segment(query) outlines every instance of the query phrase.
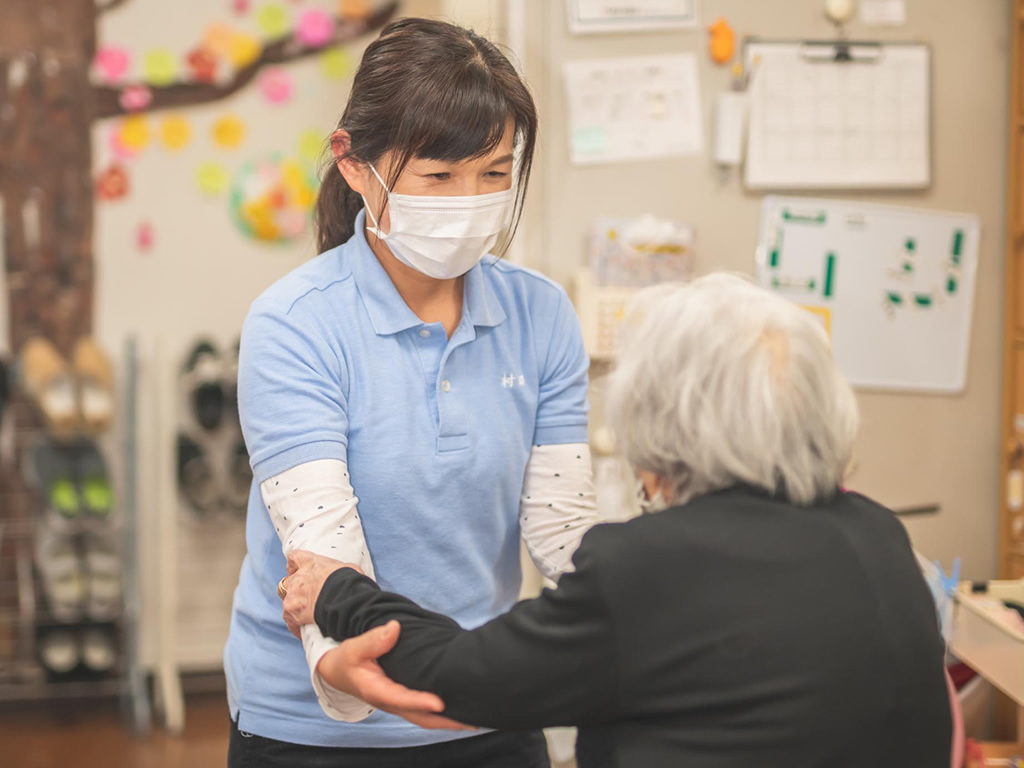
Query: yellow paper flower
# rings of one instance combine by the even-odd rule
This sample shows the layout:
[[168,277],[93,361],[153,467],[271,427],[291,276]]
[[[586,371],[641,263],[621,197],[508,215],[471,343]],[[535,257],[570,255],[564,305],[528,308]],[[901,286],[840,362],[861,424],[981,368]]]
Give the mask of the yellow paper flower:
[[306,130],[300,136],[298,144],[298,149],[300,157],[312,163],[318,160],[324,147],[324,138],[321,132],[313,130]]
[[229,149],[237,148],[243,141],[245,134],[245,125],[239,118],[232,116],[226,116],[217,120],[213,127],[213,138],[216,145],[222,148]]
[[196,176],[197,185],[202,192],[211,195],[217,195],[223,193],[229,184],[229,176],[228,172],[222,165],[212,162],[208,162],[200,166],[197,171]]
[[270,38],[278,38],[287,34],[290,28],[290,20],[286,10],[282,5],[274,4],[262,6],[257,15],[257,23],[262,31]]
[[334,47],[320,55],[320,62],[322,71],[326,77],[337,80],[344,79],[351,73],[353,68],[351,58],[346,50],[340,47]]
[[162,49],[149,51],[145,55],[143,61],[143,80],[152,86],[162,87],[170,85],[177,79],[178,65],[176,58],[172,52]]
[[161,128],[161,137],[165,147],[172,150],[177,150],[186,146],[191,137],[191,128],[187,119],[179,115],[172,115],[164,118]]
[[232,64],[237,68],[243,68],[256,60],[262,52],[262,48],[259,42],[250,36],[239,33],[233,36],[228,50],[227,55]]
[[150,138],[149,124],[146,117],[142,115],[131,115],[122,121],[120,129],[120,142],[126,149],[136,152],[143,150],[148,145]]

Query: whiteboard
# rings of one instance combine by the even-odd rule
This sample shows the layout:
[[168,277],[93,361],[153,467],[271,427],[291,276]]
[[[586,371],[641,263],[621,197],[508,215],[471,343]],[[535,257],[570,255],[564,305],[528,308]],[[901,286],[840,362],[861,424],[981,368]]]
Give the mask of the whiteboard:
[[745,176],[746,187],[762,189],[924,188],[930,184],[931,75],[929,47],[921,45],[850,46],[852,62],[834,62],[834,47],[802,43],[751,43],[746,46],[745,56],[749,74],[749,122]]
[[980,229],[978,216],[850,202],[771,196],[763,201],[756,273],[757,283],[818,314],[828,329],[836,361],[853,385],[866,388],[955,393],[965,388]]

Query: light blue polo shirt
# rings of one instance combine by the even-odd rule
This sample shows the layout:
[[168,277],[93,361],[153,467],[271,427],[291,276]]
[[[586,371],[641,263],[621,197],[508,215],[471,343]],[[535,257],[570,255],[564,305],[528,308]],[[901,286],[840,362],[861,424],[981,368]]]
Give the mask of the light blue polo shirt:
[[381,711],[359,724],[338,723],[322,713],[312,689],[302,646],[284,627],[276,585],[285,574],[285,560],[257,484],[298,464],[321,459],[346,460],[378,581],[383,589],[398,592],[473,629],[511,607],[520,589],[518,508],[526,464],[533,445],[587,442],[587,361],[576,314],[560,286],[530,270],[488,257],[465,276],[462,319],[449,340],[440,323],[424,323],[408,308],[367,244],[361,212],[352,239],[299,267],[254,301],[243,330],[239,374],[239,413],[255,476],[247,514],[247,556],[242,566],[225,657],[230,709],[242,731],[292,743],[343,747],[403,747],[442,741],[466,735],[421,729]]

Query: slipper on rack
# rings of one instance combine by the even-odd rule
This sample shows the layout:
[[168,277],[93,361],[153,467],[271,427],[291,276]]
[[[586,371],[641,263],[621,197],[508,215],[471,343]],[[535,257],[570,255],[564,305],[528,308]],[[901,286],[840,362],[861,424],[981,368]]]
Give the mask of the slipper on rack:
[[57,675],[64,675],[74,670],[80,662],[79,646],[71,632],[63,630],[48,632],[40,637],[37,647],[41,663],[50,673]]
[[75,449],[75,470],[82,507],[90,522],[106,523],[110,519],[115,501],[111,482],[104,459],[97,445],[92,440],[82,440],[77,443]]
[[183,497],[194,510],[204,516],[212,512],[218,501],[218,488],[208,458],[202,447],[193,439],[184,434],[178,434],[178,478],[180,491]]
[[225,410],[225,395],[222,364],[216,350],[212,344],[203,340],[194,347],[186,362],[183,378],[183,384],[189,393],[191,406],[196,422],[203,428],[210,431],[217,429],[222,422]]
[[0,427],[3,423],[3,419],[10,393],[9,378],[9,372],[7,364],[5,360],[0,357]]
[[66,445],[59,444],[45,437],[33,449],[33,465],[36,483],[46,499],[45,522],[54,532],[69,534],[79,530],[82,519],[82,505],[77,484],[73,449]]
[[246,446],[243,440],[239,440],[231,450],[228,467],[228,484],[227,500],[230,507],[240,515],[244,517],[248,509],[249,500],[252,489],[253,475]]
[[117,660],[114,642],[111,632],[100,628],[95,627],[86,630],[82,633],[80,654],[83,665],[91,672],[101,674],[109,673],[114,667]]
[[35,563],[50,611],[54,619],[61,622],[75,622],[81,619],[85,593],[85,585],[80,557],[73,538],[56,532],[44,524],[38,526],[35,545]]
[[122,613],[123,597],[121,578],[121,562],[116,541],[109,532],[103,535],[93,533],[86,536],[84,543],[84,555],[86,591],[86,614],[92,621],[111,621]]
[[34,337],[24,344],[19,354],[21,386],[34,402],[46,421],[48,427],[54,435],[62,437],[74,435],[80,427],[79,416],[75,394],[75,389],[70,367],[67,361],[50,341],[41,337]]
[[76,342],[72,356],[73,369],[77,382],[79,411],[84,428],[91,434],[100,434],[109,430],[113,421],[115,409],[114,394],[114,377],[113,368],[108,357],[93,337],[85,335]]
[[224,362],[224,370],[223,377],[225,397],[225,410],[229,418],[236,423],[239,421],[238,403],[237,398],[240,343],[240,338],[232,347]]

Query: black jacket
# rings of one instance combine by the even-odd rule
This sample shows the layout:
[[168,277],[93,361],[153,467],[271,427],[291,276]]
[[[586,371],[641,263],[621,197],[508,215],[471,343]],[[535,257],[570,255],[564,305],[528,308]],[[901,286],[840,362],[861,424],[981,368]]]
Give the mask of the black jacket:
[[621,523],[597,526],[586,535],[574,558],[576,568],[553,589],[470,632],[346,568],[330,576],[316,604],[315,618],[324,634],[343,640],[396,618],[403,626],[397,647],[380,661],[393,679],[413,688],[435,692],[446,702],[446,715],[467,723],[509,730],[577,724],[579,767],[612,766],[627,768],[907,768],[945,768],[950,764],[951,720],[935,609],[903,528],[891,512],[862,496],[846,492],[815,507],[801,508],[745,487],[702,496],[686,505]]

